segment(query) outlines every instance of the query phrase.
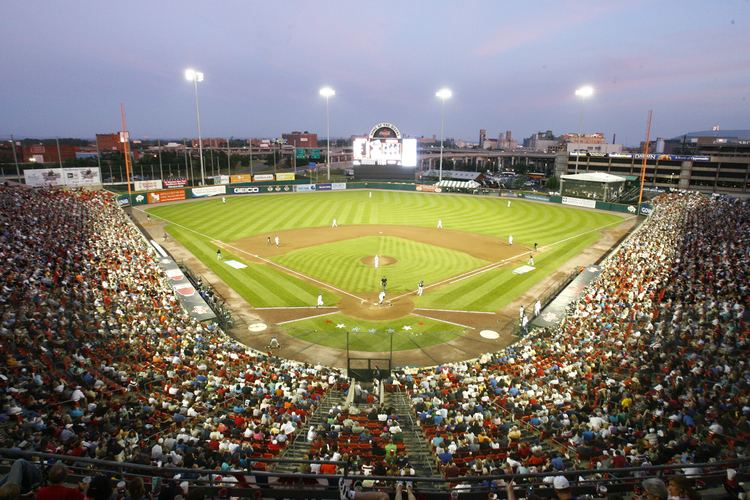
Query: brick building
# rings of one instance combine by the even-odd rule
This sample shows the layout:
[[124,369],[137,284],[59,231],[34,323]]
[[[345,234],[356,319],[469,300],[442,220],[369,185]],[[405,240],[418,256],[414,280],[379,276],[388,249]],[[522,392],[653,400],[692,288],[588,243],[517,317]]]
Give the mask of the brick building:
[[23,162],[38,163],[60,163],[60,155],[62,161],[71,160],[75,160],[78,146],[59,144],[59,157],[58,154],[58,146],[55,144],[36,144],[32,145],[23,146]]
[[317,138],[317,134],[314,133],[294,131],[293,132],[282,134],[282,139],[286,140],[286,143],[295,147],[306,148],[318,148]]

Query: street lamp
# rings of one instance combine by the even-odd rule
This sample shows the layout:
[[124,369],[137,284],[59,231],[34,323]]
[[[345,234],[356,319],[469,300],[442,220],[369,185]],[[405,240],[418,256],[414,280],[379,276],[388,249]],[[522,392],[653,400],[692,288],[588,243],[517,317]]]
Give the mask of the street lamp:
[[329,98],[335,95],[335,90],[327,86],[320,89],[319,94],[324,97],[326,101],[326,120],[327,142],[326,167],[327,165],[327,180],[330,181],[330,127],[329,104]]
[[[583,101],[589,97],[593,96],[594,92],[594,88],[589,85],[585,85],[575,90],[575,95]],[[579,126],[579,134],[578,139],[580,143],[581,140],[581,136],[583,133],[583,123],[584,109],[582,104],[581,108]],[[575,174],[579,173],[578,172],[579,156],[580,151],[576,152]]]
[[452,96],[452,91],[447,88],[442,88],[436,92],[435,96],[441,99],[441,140],[440,145],[439,168],[439,182],[442,181],[442,167],[443,159],[444,137],[444,108],[445,100]]
[[199,104],[198,95],[198,82],[202,82],[204,79],[204,73],[191,69],[187,69],[185,72],[185,78],[189,81],[193,82],[194,86],[194,90],[196,111],[196,116],[199,145],[200,164],[201,176],[201,185],[205,185],[204,170],[204,161],[202,151],[202,142],[200,122]]

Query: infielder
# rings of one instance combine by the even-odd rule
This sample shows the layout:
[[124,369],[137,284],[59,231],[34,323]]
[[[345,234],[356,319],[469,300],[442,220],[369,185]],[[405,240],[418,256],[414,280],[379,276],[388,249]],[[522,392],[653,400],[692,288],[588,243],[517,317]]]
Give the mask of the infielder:
[[424,285],[423,280],[418,281],[417,296],[421,296],[423,295]]
[[374,268],[379,268],[379,256],[377,255],[375,255],[374,260]]
[[513,242],[513,237],[514,236],[510,235],[509,234],[508,241],[509,246],[512,246]]
[[316,308],[323,307],[324,305],[323,298],[322,294],[319,294],[317,298],[317,303]]
[[336,218],[333,218],[332,222],[332,226],[330,227],[334,228],[338,227],[337,220]]
[[438,219],[437,225],[437,229],[441,229],[443,228],[442,219]]
[[382,291],[378,294],[378,298],[379,300],[378,305],[382,305],[384,301],[385,297],[386,294],[384,290],[380,290]]
[[216,256],[217,256],[217,260],[222,260],[222,254],[220,249],[217,249]]
[[277,247],[281,246],[280,245],[280,239],[278,235],[276,235],[274,239],[275,245]]

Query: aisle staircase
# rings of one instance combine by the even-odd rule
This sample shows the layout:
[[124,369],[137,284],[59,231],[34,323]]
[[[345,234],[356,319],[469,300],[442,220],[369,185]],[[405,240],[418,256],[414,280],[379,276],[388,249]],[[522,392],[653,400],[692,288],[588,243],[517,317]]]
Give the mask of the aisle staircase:
[[[310,449],[311,443],[307,441],[307,431],[312,426],[316,427],[326,421],[330,409],[336,406],[340,406],[344,407],[347,395],[347,391],[336,388],[329,391],[312,414],[307,420],[302,428],[295,433],[293,441],[283,451],[279,458],[289,460],[306,460]],[[297,472],[298,464],[294,463],[281,463],[274,470],[284,472]]]
[[403,440],[409,460],[410,465],[414,468],[417,476],[440,476],[435,464],[435,459],[429,444],[417,422],[412,410],[411,402],[407,394],[395,388],[393,392],[385,392],[385,407],[392,407],[399,420],[399,424],[403,432]]

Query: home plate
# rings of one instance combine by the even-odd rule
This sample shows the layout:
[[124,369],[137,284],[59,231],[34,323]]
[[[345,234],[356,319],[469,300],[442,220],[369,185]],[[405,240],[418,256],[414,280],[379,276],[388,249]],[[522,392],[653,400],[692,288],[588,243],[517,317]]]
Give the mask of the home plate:
[[493,340],[499,338],[499,333],[495,331],[491,330],[484,330],[480,331],[480,336],[486,339],[489,339]]
[[226,263],[225,264],[236,269],[240,269],[247,268],[247,265],[244,264],[240,262],[233,260],[228,260],[224,262]]
[[267,329],[267,325],[264,323],[253,323],[248,326],[248,330],[252,332],[261,332]]

